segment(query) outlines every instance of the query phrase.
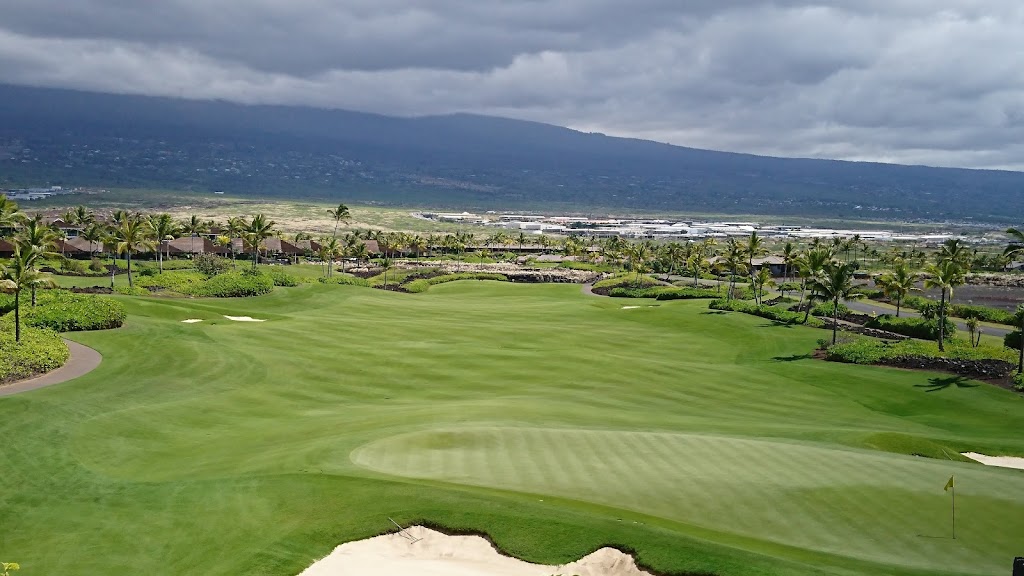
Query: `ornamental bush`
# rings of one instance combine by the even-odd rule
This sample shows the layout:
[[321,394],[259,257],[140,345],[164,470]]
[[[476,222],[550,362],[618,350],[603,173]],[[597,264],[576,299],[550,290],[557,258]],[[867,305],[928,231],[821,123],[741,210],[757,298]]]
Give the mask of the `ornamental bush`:
[[949,308],[950,315],[966,319],[975,318],[982,321],[1007,325],[1015,325],[1014,312],[1001,309],[977,305],[952,304]]
[[63,365],[69,359],[69,349],[56,331],[22,326],[20,343],[15,341],[13,318],[9,315],[0,320],[0,382],[19,380],[55,369]]
[[243,272],[229,272],[216,275],[200,285],[193,288],[191,294],[196,296],[224,298],[231,297],[245,297],[256,296],[270,293],[274,287],[274,281],[270,276],[248,270]]
[[[121,327],[127,315],[122,304],[112,299],[92,294],[79,294],[60,289],[38,291],[36,307],[31,307],[31,295],[26,291],[21,294],[20,304],[22,324],[29,327],[44,328],[60,332],[97,330]],[[9,315],[13,324],[13,314],[8,313],[13,310],[13,295],[0,295],[0,312]]]
[[799,312],[793,312],[781,307],[755,304],[747,301],[718,299],[713,301],[709,305],[709,309],[740,312],[757,316],[790,325],[799,324],[815,327],[825,326],[822,321],[812,316],[804,324],[804,314]]
[[[938,320],[928,320],[923,318],[897,317],[887,314],[883,314],[869,320],[864,326],[924,340],[934,340],[938,338]],[[945,318],[944,339],[952,340],[956,331],[956,326],[950,319]]]
[[[830,301],[831,302],[823,302],[818,304],[811,309],[811,314],[815,316],[833,317],[835,308],[834,303]],[[849,313],[848,307],[840,301],[838,307],[839,317]]]
[[1015,353],[1005,348],[988,345],[973,347],[964,341],[957,340],[947,343],[944,351],[939,351],[936,342],[916,340],[905,340],[897,342],[861,337],[852,341],[831,346],[827,349],[826,358],[835,361],[860,364],[876,364],[886,360],[894,360],[910,358],[945,358],[955,360],[998,360],[1006,362],[1015,362]]

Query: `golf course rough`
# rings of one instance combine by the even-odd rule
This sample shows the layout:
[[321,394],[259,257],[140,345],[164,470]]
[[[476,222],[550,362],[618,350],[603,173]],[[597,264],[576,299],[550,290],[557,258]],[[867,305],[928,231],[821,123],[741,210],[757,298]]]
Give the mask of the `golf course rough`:
[[[712,314],[702,302],[676,301],[623,313],[620,302],[583,296],[577,286],[455,281],[415,296],[351,286],[307,285],[242,300],[123,298],[130,320],[119,330],[72,335],[105,357],[98,369],[69,383],[0,399],[2,529],[3,552],[34,574],[297,574],[343,542],[366,538],[392,529],[388,519],[488,534],[503,551],[534,563],[559,565],[609,545],[635,553],[639,564],[661,572],[737,575],[1004,575],[1024,540],[1024,472],[884,451],[920,445],[936,452],[1024,455],[1024,398],[980,382],[949,385],[945,375],[821,362],[808,356],[821,332],[741,314]],[[952,473],[957,474],[957,540],[949,538],[949,495],[941,489]],[[263,324],[229,321],[224,315],[267,319]]]

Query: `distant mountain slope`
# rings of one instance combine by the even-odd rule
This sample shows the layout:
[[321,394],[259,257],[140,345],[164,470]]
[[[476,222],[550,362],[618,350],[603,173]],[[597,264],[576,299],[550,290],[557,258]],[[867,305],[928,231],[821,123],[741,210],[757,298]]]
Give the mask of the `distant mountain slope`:
[[915,218],[970,218],[1015,222],[1024,214],[1024,173],[951,169],[806,159],[785,159],[693,149],[639,140],[608,137],[539,123],[463,114],[436,117],[400,118],[346,111],[115,95],[0,85],[0,183],[50,183],[207,189],[291,196],[310,196],[438,206],[515,208],[551,205],[649,210]]

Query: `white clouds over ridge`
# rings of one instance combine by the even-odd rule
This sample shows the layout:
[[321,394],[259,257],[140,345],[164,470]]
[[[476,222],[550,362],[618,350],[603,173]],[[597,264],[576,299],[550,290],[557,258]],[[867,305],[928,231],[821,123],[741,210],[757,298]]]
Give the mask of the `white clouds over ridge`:
[[438,114],[461,111],[504,115],[697,147],[780,155],[829,157],[958,166],[1024,169],[1024,10],[1018,2],[991,0],[851,0],[826,3],[801,1],[679,0],[352,0],[338,3],[325,0],[174,0],[151,4],[117,0],[84,0],[70,4],[56,0],[8,0],[0,5],[0,81],[116,92],[346,108],[402,115]]

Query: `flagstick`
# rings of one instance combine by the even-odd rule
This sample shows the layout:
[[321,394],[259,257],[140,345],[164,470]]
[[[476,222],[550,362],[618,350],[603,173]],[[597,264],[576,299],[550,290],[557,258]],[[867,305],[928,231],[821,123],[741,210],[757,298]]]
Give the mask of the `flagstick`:
[[956,540],[955,531],[955,480],[953,486],[951,487],[952,493],[952,538]]

